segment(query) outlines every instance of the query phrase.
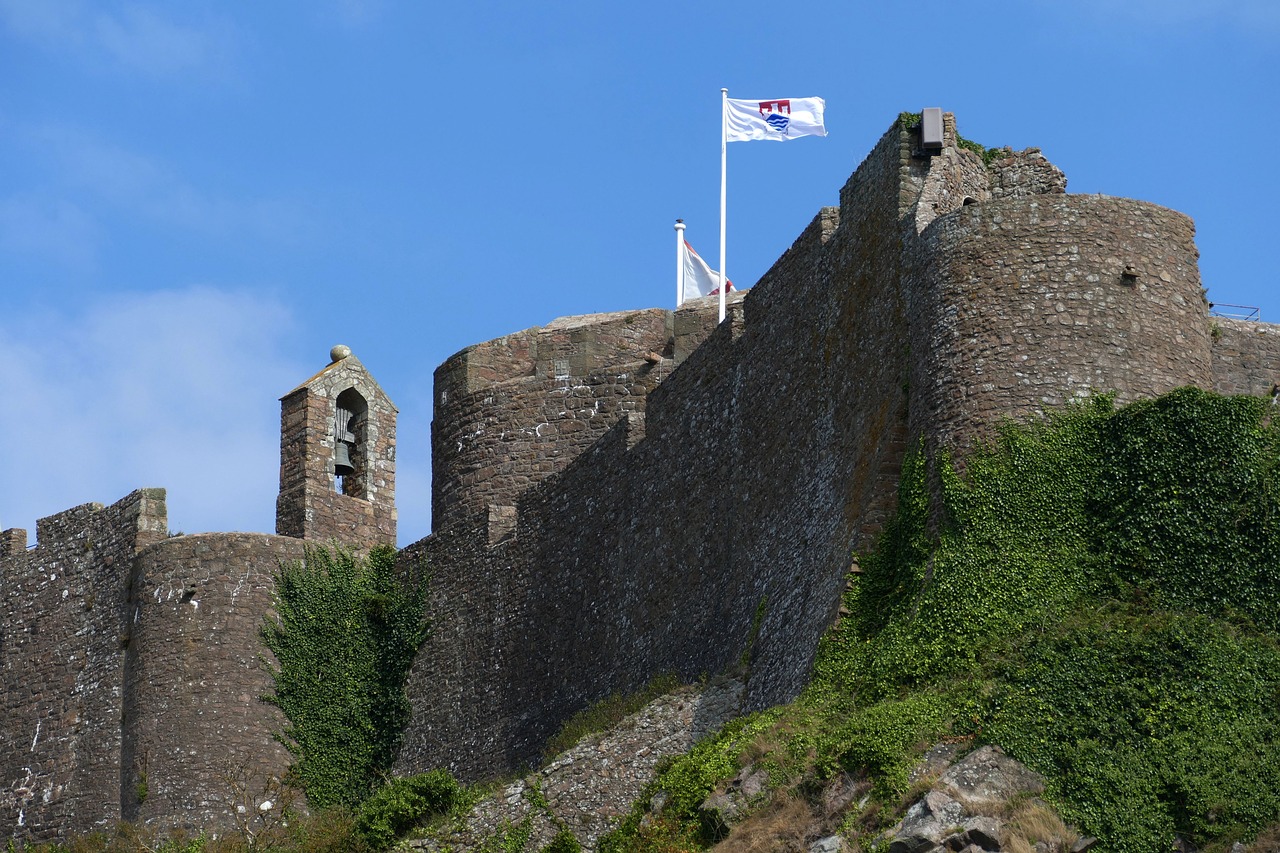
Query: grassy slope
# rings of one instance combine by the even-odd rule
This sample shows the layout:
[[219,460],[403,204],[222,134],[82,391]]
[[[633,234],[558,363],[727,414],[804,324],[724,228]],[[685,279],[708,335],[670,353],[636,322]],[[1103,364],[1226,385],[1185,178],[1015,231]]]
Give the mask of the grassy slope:
[[699,849],[725,831],[697,811],[703,797],[747,761],[769,771],[774,788],[811,801],[837,773],[867,774],[874,797],[867,807],[845,816],[845,829],[871,832],[887,822],[908,788],[907,771],[921,746],[947,738],[996,743],[1047,777],[1050,798],[1067,818],[1117,852],[1168,850],[1179,836],[1198,846],[1220,846],[1280,823],[1280,643],[1280,578],[1280,430],[1270,425],[1267,402],[1184,389],[1114,411],[1105,397],[1038,424],[1005,426],[991,445],[968,460],[963,477],[946,461],[914,457],[905,465],[898,512],[847,594],[848,617],[823,641],[810,688],[793,704],[739,722],[671,767],[657,785],[670,796],[662,821],[643,821],[641,806],[605,849]]

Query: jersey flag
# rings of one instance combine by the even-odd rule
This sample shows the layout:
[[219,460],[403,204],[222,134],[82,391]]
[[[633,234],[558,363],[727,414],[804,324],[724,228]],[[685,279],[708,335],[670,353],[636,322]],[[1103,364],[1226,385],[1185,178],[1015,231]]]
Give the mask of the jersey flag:
[[804,136],[827,136],[824,121],[825,101],[821,98],[794,98],[763,101],[726,99],[726,141],[778,140],[783,141]]

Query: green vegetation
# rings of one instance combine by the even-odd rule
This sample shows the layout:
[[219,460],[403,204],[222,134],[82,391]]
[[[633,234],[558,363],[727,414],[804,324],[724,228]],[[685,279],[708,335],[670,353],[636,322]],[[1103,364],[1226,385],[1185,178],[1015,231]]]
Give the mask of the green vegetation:
[[[845,817],[844,827],[871,835],[894,822],[914,794],[906,773],[924,747],[942,741],[997,744],[1047,777],[1047,796],[1071,821],[1118,853],[1168,851],[1178,838],[1200,847],[1246,840],[1280,823],[1280,577],[1280,435],[1265,401],[1184,389],[1116,410],[1105,396],[1033,425],[1004,424],[990,444],[968,458],[962,474],[948,459],[912,454],[904,464],[898,510],[845,596],[849,615],[822,641],[810,687],[794,704],[738,721],[670,766],[603,850],[702,850],[725,832],[699,805],[747,764],[767,771],[773,789],[814,802],[829,779],[844,771],[869,782],[871,800]],[[650,798],[662,790],[668,799],[658,819],[643,814]]]
[[658,697],[679,687],[681,681],[674,675],[662,675],[655,678],[639,691],[629,695],[614,693],[571,716],[543,748],[544,760],[548,760],[558,754],[573,747],[587,736],[608,730]]
[[437,770],[415,776],[392,779],[364,802],[355,816],[354,831],[372,850],[386,850],[408,831],[431,817],[455,814],[471,806],[475,801],[475,795],[459,784],[446,770]]
[[[1218,852],[1257,836],[1260,850],[1280,836],[1280,436],[1267,401],[1182,390],[1117,409],[1103,396],[1031,425],[1006,424],[962,465],[914,452],[904,462],[897,510],[845,595],[846,617],[822,640],[809,687],[796,702],[735,721],[670,763],[619,828],[600,842],[608,853],[700,850],[749,830],[757,842],[768,828],[823,820],[868,842],[897,820],[928,783],[908,774],[924,749],[936,743],[997,744],[1047,778],[1046,797],[1064,817],[1116,853],[1162,853],[1181,843]],[[53,853],[154,850],[201,853],[259,850],[379,852],[413,827],[455,820],[481,796],[441,772],[390,782],[373,796],[403,721],[403,674],[423,635],[420,599],[392,573],[392,554],[383,550],[366,559],[318,551],[280,573],[278,612],[263,634],[280,661],[275,700],[287,712],[297,779],[332,805],[256,837],[155,839],[135,827],[77,842],[28,848]],[[747,767],[769,779],[765,791],[744,805],[755,814],[731,833],[721,816],[700,806]],[[565,742],[608,725],[667,684],[655,684],[642,696],[608,701],[566,728]],[[491,853],[521,852],[531,839],[532,817],[502,828],[481,847]],[[822,815],[822,794],[837,776],[859,785],[856,803],[841,815]],[[1009,824],[1030,838],[1054,822],[1039,803],[1014,803]],[[545,852],[574,851],[578,844],[562,824]],[[531,805],[549,813],[536,785],[525,792]],[[664,803],[659,815],[647,814],[655,797]]]
[[[1003,148],[989,148],[963,137],[957,131],[956,140],[957,147],[972,151],[981,158],[985,166],[989,166],[1008,150]],[[918,125],[922,119],[922,112],[901,112],[898,117],[898,123],[903,127],[909,129]]]
[[366,799],[388,772],[410,711],[403,684],[414,656],[426,636],[422,598],[426,586],[421,578],[402,579],[396,575],[395,549],[378,546],[363,559],[345,550],[309,549],[303,562],[283,565],[276,579],[275,617],[264,625],[261,638],[279,664],[272,668],[275,690],[266,699],[280,707],[288,722],[280,738],[294,756],[293,781],[303,789],[312,808],[339,806],[354,808]]
[[458,820],[484,795],[481,790],[462,786],[445,771],[439,770],[417,776],[391,780],[354,811],[341,806],[330,807],[308,815],[288,809],[268,824],[244,823],[220,834],[190,836],[179,830],[167,836],[149,827],[125,823],[108,832],[98,832],[63,842],[26,845],[25,853],[258,853],[380,853],[391,848],[408,830],[436,821]]

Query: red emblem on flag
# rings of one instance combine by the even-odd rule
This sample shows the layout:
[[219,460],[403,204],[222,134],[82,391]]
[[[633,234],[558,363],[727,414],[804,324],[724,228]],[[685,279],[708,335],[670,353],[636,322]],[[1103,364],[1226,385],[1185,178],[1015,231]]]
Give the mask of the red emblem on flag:
[[759,111],[761,115],[765,115],[766,113],[781,112],[785,110],[786,114],[791,114],[791,101],[787,99],[773,101],[759,102]]

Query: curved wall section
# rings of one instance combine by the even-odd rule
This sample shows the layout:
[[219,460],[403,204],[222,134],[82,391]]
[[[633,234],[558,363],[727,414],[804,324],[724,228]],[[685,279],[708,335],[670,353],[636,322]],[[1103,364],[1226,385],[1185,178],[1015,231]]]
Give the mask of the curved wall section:
[[1096,392],[1115,391],[1120,402],[1156,395],[1189,383],[1209,387],[1211,362],[1207,304],[1201,290],[1192,220],[1174,211],[1144,202],[1100,196],[1039,195],[995,200],[965,207],[934,222],[906,260],[916,308],[912,320],[912,433],[963,449],[1001,418],[1022,418]]
[[284,774],[290,756],[271,735],[283,727],[278,709],[260,700],[271,688],[258,631],[272,607],[273,578],[280,561],[301,559],[304,545],[299,539],[261,534],[215,533],[170,538],[140,552],[133,571],[130,626],[126,635],[122,812],[127,820],[150,820],[205,829],[228,825],[233,792],[227,778],[234,776],[257,790],[270,777]]
[[629,413],[643,412],[647,395],[672,371],[673,313],[663,309],[561,318],[549,324],[465,349],[452,357],[435,372],[436,397],[432,430],[432,528],[438,530],[485,510],[488,504],[514,506],[518,495],[550,475],[560,471]]

